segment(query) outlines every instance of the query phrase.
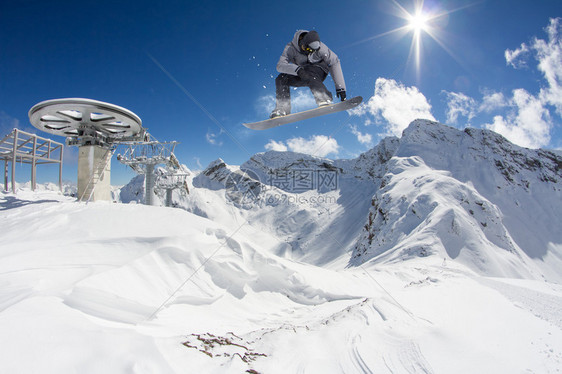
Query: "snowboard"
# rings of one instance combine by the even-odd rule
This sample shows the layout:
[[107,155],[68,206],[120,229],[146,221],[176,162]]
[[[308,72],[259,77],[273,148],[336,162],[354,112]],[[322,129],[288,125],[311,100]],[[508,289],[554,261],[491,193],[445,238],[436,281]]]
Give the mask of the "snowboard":
[[255,130],[265,130],[282,125],[291,123],[328,114],[350,109],[355,107],[362,102],[362,96],[357,96],[342,102],[339,102],[324,106],[315,108],[308,110],[274,118],[252,123],[244,123],[243,125],[248,128]]

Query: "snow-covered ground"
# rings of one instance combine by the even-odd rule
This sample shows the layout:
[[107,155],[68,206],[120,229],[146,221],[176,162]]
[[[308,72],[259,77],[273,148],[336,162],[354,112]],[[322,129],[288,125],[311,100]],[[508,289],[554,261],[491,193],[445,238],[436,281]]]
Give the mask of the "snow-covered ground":
[[[286,152],[260,153],[238,168],[218,160],[189,181],[190,196],[173,201],[181,209],[118,203],[81,203],[48,189],[0,194],[0,350],[2,373],[128,372],[141,373],[343,373],[556,373],[562,369],[562,241],[558,211],[561,206],[560,158],[553,153],[517,148],[490,131],[460,131],[430,122],[414,122],[400,139],[389,138],[355,160],[328,160]],[[121,189],[123,200],[134,201],[142,192],[142,180],[136,179]]]

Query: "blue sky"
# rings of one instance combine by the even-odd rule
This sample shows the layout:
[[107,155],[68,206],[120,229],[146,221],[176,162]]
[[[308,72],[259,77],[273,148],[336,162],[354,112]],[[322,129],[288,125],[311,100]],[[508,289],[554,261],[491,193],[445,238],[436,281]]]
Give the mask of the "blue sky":
[[[519,146],[562,149],[562,18],[562,5],[559,0],[495,0],[481,1],[439,0],[257,1],[48,1],[13,1],[0,3],[0,128],[2,136],[14,127],[30,130],[27,111],[39,101],[69,97],[83,97],[112,103],[136,112],[155,139],[180,142],[175,152],[182,163],[197,171],[218,157],[231,164],[241,164],[255,153],[270,149],[302,151],[332,158],[352,158],[376,145],[383,136],[398,135],[414,118],[428,118],[457,127],[489,128],[501,133]],[[260,132],[246,129],[241,123],[266,118],[272,108],[276,60],[297,29],[314,29],[341,60],[349,96],[363,95],[365,104],[351,115],[345,112]],[[294,109],[305,109],[314,104],[308,89],[303,88],[293,91]],[[112,166],[112,184],[124,184],[134,175],[114,159]],[[63,178],[76,180],[76,149],[67,150]],[[427,26],[417,31],[408,27],[407,13],[414,14],[420,8]],[[55,180],[54,173],[38,171],[39,180]],[[24,166],[18,173],[19,182],[30,179]],[[330,77],[325,84],[334,92]]]

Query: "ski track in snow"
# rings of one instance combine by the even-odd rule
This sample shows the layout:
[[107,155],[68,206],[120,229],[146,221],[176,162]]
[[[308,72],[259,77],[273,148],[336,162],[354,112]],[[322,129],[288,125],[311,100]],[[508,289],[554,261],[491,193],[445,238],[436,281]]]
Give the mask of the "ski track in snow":
[[496,290],[513,302],[515,306],[528,311],[537,317],[548,322],[561,329],[562,329],[562,287],[552,284],[549,288],[554,292],[550,293],[545,290],[530,289],[522,285],[518,285],[516,280],[513,285],[500,279],[484,278],[478,278],[482,284],[490,287]]

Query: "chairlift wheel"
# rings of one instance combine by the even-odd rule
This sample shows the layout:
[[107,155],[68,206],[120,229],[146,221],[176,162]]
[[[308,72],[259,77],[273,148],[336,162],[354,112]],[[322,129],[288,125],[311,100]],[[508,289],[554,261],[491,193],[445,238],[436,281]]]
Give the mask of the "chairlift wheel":
[[32,107],[29,112],[29,118],[32,125],[37,128],[48,133],[68,137],[77,137],[85,135],[98,135],[108,138],[122,138],[138,135],[142,130],[142,121],[136,114],[124,108],[108,103],[89,99],[77,98],[66,98],[43,101]]

